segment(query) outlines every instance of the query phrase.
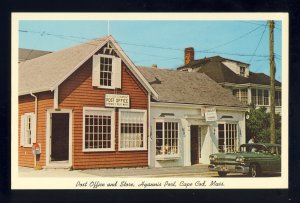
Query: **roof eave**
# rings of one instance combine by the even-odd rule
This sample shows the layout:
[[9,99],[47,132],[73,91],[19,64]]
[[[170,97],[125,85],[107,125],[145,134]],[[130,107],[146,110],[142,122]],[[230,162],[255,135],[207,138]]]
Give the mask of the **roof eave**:
[[40,89],[29,91],[22,91],[18,93],[18,96],[22,96],[33,93],[45,92],[48,91],[54,91],[48,88],[42,88]]
[[234,109],[240,111],[248,111],[248,107],[246,106],[245,106],[225,105],[207,104],[188,103],[173,102],[167,101],[166,101],[151,101],[151,104],[155,106],[176,106],[189,107],[191,108],[196,107],[200,108],[201,107],[211,107],[213,106],[219,109]]
[[154,97],[158,99],[158,94],[152,87],[145,78],[140,72],[134,64],[122,49],[114,39],[111,35],[107,38],[112,42],[112,46],[114,46],[115,50],[122,58],[125,64],[130,68],[131,68],[134,75],[139,81],[145,87],[147,91],[153,95]]
[[80,67],[91,57],[103,46],[109,41],[109,37],[106,37],[106,38],[102,43],[97,46],[96,47],[88,56],[79,63],[62,79],[50,88],[51,91],[53,91],[61,84],[72,74]]

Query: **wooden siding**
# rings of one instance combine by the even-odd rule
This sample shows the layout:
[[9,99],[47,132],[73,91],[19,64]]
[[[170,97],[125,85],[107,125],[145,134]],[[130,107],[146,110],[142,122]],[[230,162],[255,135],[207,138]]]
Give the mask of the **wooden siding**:
[[[36,140],[41,146],[41,154],[37,163],[41,166],[45,166],[46,152],[46,110],[53,107],[53,92],[43,92],[41,93],[35,94],[38,99],[38,105],[37,124],[36,128],[37,132],[36,136]],[[24,113],[35,112],[35,98],[30,95],[25,95],[19,97],[18,128],[19,129],[18,134],[18,143],[19,149],[18,153],[19,163],[20,166],[30,167],[34,167],[34,158],[31,147],[20,147],[21,121],[21,117]]]
[[[84,64],[59,86],[59,108],[66,109],[73,109],[73,116],[72,159],[74,169],[93,168],[131,167],[138,166],[148,166],[148,154],[147,150],[142,151],[128,151],[124,152],[118,151],[118,113],[116,109],[115,122],[115,151],[111,152],[82,152],[83,131],[82,128],[83,120],[83,107],[105,107],[105,93],[115,94],[114,93],[130,95],[131,109],[148,109],[148,93],[137,80],[123,62],[122,65],[122,89],[116,92],[113,90],[101,89],[92,87],[92,59],[88,59]],[[147,142],[143,144],[147,145]]]

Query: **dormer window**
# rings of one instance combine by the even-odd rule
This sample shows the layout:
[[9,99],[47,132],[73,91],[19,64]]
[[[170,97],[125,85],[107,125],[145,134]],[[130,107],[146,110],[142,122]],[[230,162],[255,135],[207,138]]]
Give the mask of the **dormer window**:
[[121,88],[121,59],[112,55],[99,54],[93,56],[93,69],[92,82],[93,86],[100,88],[110,89]]
[[245,77],[246,69],[246,67],[241,66],[240,69],[240,75],[244,77]]

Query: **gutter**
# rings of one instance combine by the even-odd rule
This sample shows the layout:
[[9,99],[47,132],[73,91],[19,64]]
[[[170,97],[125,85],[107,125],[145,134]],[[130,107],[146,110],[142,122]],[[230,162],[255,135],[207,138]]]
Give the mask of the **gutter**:
[[[36,95],[35,95],[31,92],[30,91],[30,95],[35,98],[35,125],[37,126],[37,112],[38,102],[37,104],[38,100]],[[37,155],[35,155],[34,158],[34,166],[36,169],[37,165]],[[36,126],[35,129],[35,137],[37,134],[37,128]],[[37,141],[36,142],[37,144]]]
[[151,129],[151,123],[150,108],[150,104],[151,100],[150,102],[151,97],[150,94],[152,93],[148,92],[148,133],[147,140],[148,148],[147,146],[148,154],[148,167],[150,167],[151,163],[151,144],[152,140]]

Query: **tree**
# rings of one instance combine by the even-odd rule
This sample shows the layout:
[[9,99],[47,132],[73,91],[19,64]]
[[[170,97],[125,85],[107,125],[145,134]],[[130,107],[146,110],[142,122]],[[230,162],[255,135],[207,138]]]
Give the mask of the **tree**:
[[[264,107],[256,108],[254,104],[252,104],[248,107],[250,108],[249,112],[246,113],[246,141],[248,141],[254,134],[256,137],[256,142],[266,143],[270,143],[270,137],[271,133],[270,126],[270,113],[268,113],[266,108]],[[276,139],[276,143],[281,144],[281,117],[279,114],[275,114],[275,125]]]

